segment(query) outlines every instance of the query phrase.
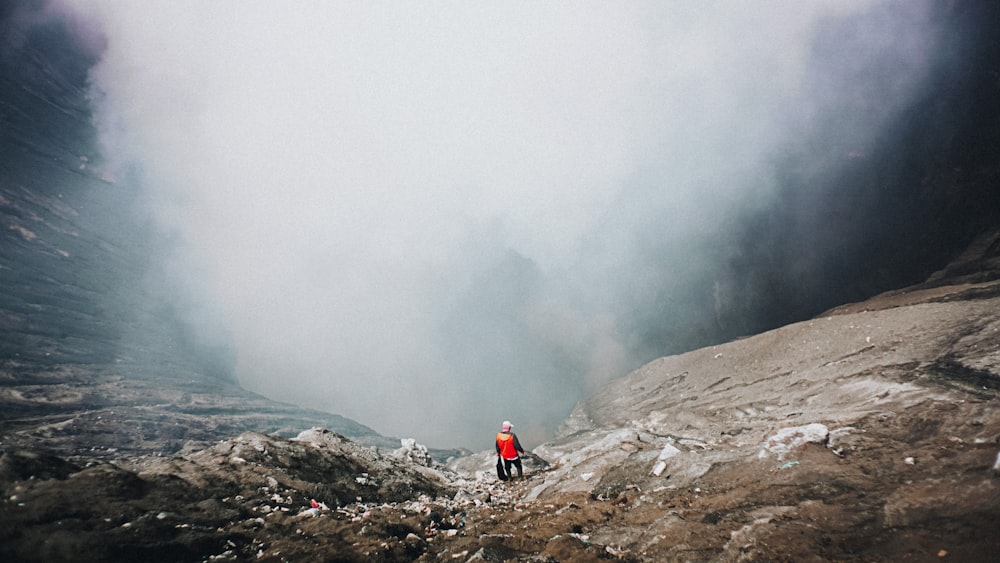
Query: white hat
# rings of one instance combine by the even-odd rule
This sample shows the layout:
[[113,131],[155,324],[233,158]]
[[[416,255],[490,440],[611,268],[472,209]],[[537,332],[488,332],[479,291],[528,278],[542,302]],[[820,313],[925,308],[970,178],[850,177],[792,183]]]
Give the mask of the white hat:
[[502,424],[502,430],[505,431],[509,431],[512,427],[511,423],[510,422],[505,420]]

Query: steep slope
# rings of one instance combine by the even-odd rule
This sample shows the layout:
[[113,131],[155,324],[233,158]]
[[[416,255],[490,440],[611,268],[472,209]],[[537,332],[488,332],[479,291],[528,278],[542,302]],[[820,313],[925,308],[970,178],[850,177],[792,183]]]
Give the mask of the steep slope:
[[[115,291],[141,280],[141,255],[126,237],[115,237],[115,229],[128,220],[128,194],[103,180],[96,164],[96,150],[86,90],[86,74],[95,58],[79,53],[79,47],[58,24],[28,28],[15,25],[16,14],[1,21],[0,48],[0,121],[3,125],[0,141],[0,228],[0,265],[4,290],[0,296],[0,358],[32,363],[107,363],[114,360],[119,333],[118,318],[127,318],[131,303],[127,292]],[[102,218],[118,218],[114,222],[97,219],[96,210]]]
[[[614,508],[612,516],[588,529],[592,541],[620,546],[644,560],[804,560],[808,559],[931,560],[948,553],[960,560],[981,560],[1000,547],[994,530],[1000,515],[1000,481],[996,480],[1000,425],[1000,281],[949,285],[938,275],[932,282],[833,310],[820,317],[733,342],[660,359],[611,384],[580,404],[564,425],[562,438],[534,450],[555,465],[527,496],[542,501],[578,493]],[[985,276],[998,255],[995,245],[979,243],[962,260]]]

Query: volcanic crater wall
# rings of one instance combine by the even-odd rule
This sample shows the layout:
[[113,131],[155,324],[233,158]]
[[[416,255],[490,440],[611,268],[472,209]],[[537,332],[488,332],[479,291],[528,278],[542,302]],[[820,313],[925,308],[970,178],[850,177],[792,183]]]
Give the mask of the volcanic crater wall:
[[31,368],[68,364],[125,367],[131,376],[178,375],[189,378],[232,379],[224,349],[210,349],[194,340],[176,316],[172,299],[149,283],[153,239],[146,219],[137,211],[135,189],[104,168],[91,115],[88,72],[99,56],[99,45],[86,44],[65,19],[42,15],[39,3],[14,2],[0,12],[0,283],[0,360],[21,367],[16,377],[24,378]]
[[[712,283],[699,283],[693,299],[645,303],[630,318],[637,356],[650,358],[683,351],[784,325],[846,302],[857,301],[886,290],[923,281],[968,246],[974,238],[1000,224],[1000,190],[995,189],[1000,169],[1000,42],[997,37],[1000,8],[993,2],[960,1],[937,8],[941,46],[931,79],[913,105],[897,116],[874,151],[863,155],[845,154],[823,126],[803,133],[801,150],[788,152],[776,166],[784,171],[775,205],[736,223],[727,237],[719,277],[732,280],[733,307],[712,312]],[[0,345],[0,360],[32,366],[67,364],[127,367],[132,376],[162,375],[232,380],[231,354],[224,343],[207,343],[184,324],[176,296],[162,284],[152,257],[161,241],[135,203],[141,196],[126,174],[116,178],[103,168],[92,118],[88,72],[101,56],[100,44],[81,40],[67,20],[40,16],[42,3],[13,2],[0,11]],[[868,92],[841,113],[850,116],[873,106],[877,92]],[[679,307],[697,307],[698,318],[688,323],[671,322]],[[851,161],[838,175],[810,175],[809,169],[831,169],[846,157]],[[844,76],[823,76],[821,68],[809,87],[840,82]],[[816,46],[816,60],[829,56],[821,40]],[[837,68],[846,73],[866,69],[862,64]],[[798,188],[818,182],[827,186],[807,191]]]

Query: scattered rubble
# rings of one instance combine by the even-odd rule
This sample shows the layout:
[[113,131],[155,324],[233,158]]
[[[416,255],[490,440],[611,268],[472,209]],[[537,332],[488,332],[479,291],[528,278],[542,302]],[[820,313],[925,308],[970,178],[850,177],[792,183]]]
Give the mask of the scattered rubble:
[[785,455],[807,443],[826,443],[829,435],[829,430],[824,424],[812,423],[804,426],[789,427],[780,429],[766,440],[764,447],[759,453],[759,457],[764,458],[770,453],[776,455],[779,460],[783,459]]

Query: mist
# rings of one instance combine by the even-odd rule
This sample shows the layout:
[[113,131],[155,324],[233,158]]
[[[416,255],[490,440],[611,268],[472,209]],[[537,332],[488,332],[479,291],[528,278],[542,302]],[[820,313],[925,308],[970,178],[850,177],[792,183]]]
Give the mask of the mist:
[[[149,281],[165,290],[197,338],[232,352],[232,373],[244,387],[272,398],[345,415],[388,435],[413,437],[430,446],[487,449],[502,419],[510,419],[527,448],[549,438],[574,404],[599,385],[656,358],[760,329],[765,284],[748,283],[738,263],[758,257],[743,244],[752,219],[778,204],[793,153],[803,191],[847,189],[827,180],[883,142],[886,126],[925,86],[936,50],[930,30],[931,2],[770,2],[491,3],[297,2],[145,2],[81,0],[58,3],[97,22],[106,48],[90,75],[103,152],[120,186],[136,190],[160,241]],[[812,149],[802,141],[816,142],[827,159],[801,173]],[[822,240],[850,239],[850,233],[833,232]]]

